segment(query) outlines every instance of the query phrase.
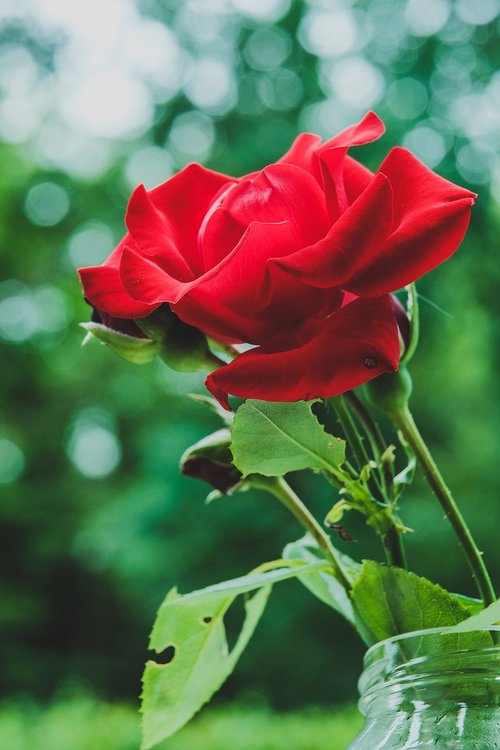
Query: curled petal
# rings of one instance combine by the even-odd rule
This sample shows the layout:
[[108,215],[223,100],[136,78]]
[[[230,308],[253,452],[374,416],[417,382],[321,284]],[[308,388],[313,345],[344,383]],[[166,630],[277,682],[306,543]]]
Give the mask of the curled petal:
[[139,185],[132,194],[128,206],[125,220],[130,233],[141,255],[153,261],[170,275],[182,281],[192,280],[194,275],[177,244],[175,233],[170,216],[162,212],[155,206],[152,195],[146,191],[144,185]]
[[377,174],[368,187],[348,209],[337,220],[324,238],[312,246],[302,248],[286,257],[273,262],[276,265],[292,274],[305,282],[321,288],[344,285],[363,265],[366,257],[371,257],[380,251],[390,233],[392,225],[392,188],[385,174]]
[[117,318],[140,318],[144,317],[157,308],[159,304],[151,304],[139,301],[130,295],[125,288],[121,280],[118,268],[104,265],[100,266],[83,268],[78,271],[85,295],[89,302],[97,309]]
[[[123,253],[120,268],[122,283],[130,296],[150,305],[158,305],[165,301],[177,306],[176,311],[183,320],[215,337],[217,318],[221,322],[220,336],[234,336],[240,340],[254,341],[256,335],[269,335],[280,323],[276,320],[260,321],[260,314],[267,301],[264,289],[269,258],[278,257],[298,247],[294,231],[289,222],[274,224],[261,224],[255,221],[248,228],[236,248],[218,265],[202,276],[189,282],[182,282],[174,278],[156,264],[130,248],[126,248]],[[211,321],[209,332],[206,326],[207,321]]]
[[193,274],[197,276],[204,272],[205,268],[198,240],[198,234],[203,221],[219,194],[237,181],[236,179],[203,167],[199,164],[194,163],[189,165],[149,193],[150,198],[154,206],[162,215],[167,216],[176,246],[181,252]]
[[369,169],[348,155],[347,154],[344,161],[343,174],[343,179],[349,207],[370,184],[374,177],[374,173]]
[[291,334],[289,349],[272,350],[263,346],[251,350],[237,357],[234,361],[210,374],[206,381],[207,389],[228,409],[228,394],[245,398],[255,398],[272,401],[295,401],[338,395],[380,375],[398,368],[400,350],[398,332],[391,300],[389,295],[371,300],[357,299],[343,307],[322,322],[314,336],[299,346]]
[[234,220],[244,229],[252,222],[271,223],[290,222],[299,241],[308,244],[317,240],[327,231],[328,219],[324,194],[316,181],[306,172],[292,164],[276,164],[268,166],[252,180],[242,182],[229,192],[223,203],[224,208]]
[[374,112],[369,111],[359,123],[349,127],[323,145],[319,151],[323,174],[324,185],[331,218],[334,220],[348,208],[349,204],[347,189],[344,178],[344,168],[347,151],[351,147],[367,144],[381,137],[385,130],[384,124]]
[[312,174],[318,182],[321,182],[321,168],[318,156],[318,150],[321,144],[321,140],[320,136],[309,133],[301,133],[294,141],[290,148],[278,161],[278,163],[285,164],[292,164]]
[[130,296],[147,304],[157,306],[165,302],[177,302],[190,287],[190,283],[180,281],[172,276],[152,260],[130,248],[125,248],[122,257],[119,271],[122,284]]
[[402,148],[394,148],[378,170],[390,181],[393,194],[393,224],[390,234],[381,245],[365,245],[361,260],[346,283],[345,288],[361,296],[374,297],[396,290],[414,281],[437,266],[452,255],[460,245],[469,223],[471,208],[475,201],[475,194],[448,181],[430,170],[408,151]]
[[[266,293],[266,281],[270,259],[283,255],[298,246],[293,228],[289,222],[266,224],[255,222],[249,226],[237,247],[227,258],[198,281],[185,286],[184,295],[177,300],[176,311],[183,320],[200,328],[215,338],[232,336],[237,340],[258,343],[276,333],[284,323],[275,316],[263,311],[268,303]],[[288,297],[286,309],[290,310],[290,301]]]
[[321,152],[333,148],[340,148],[347,149],[354,146],[358,146],[373,142],[382,136],[385,131],[385,127],[381,119],[372,111],[368,111],[360,122],[348,127],[332,138],[324,143]]

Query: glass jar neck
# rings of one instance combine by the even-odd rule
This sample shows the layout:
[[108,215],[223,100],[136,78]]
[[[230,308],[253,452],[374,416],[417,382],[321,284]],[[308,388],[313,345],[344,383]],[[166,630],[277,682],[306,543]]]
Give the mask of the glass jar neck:
[[488,705],[500,705],[500,627],[486,630],[455,634],[439,630],[433,630],[407,634],[384,641],[370,648],[365,657],[364,670],[359,683],[360,693],[360,709],[367,717],[390,711],[417,712],[421,714],[437,711],[448,714],[459,714],[461,710],[473,710],[474,706],[482,708]]

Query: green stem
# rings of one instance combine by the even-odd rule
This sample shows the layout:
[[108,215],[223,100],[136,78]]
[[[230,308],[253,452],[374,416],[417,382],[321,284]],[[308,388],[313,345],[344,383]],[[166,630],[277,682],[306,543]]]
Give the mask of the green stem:
[[405,350],[401,359],[400,366],[409,362],[413,356],[417,348],[419,339],[419,316],[418,295],[415,284],[413,283],[406,287],[408,295],[407,305],[407,309],[410,321],[410,339],[406,350]]
[[[354,391],[350,391],[345,394],[346,400],[365,430],[375,458],[381,464],[381,458],[387,447],[384,438],[378,425],[365,405],[359,397]],[[394,474],[391,466],[389,462],[384,462],[381,466],[381,471],[386,499],[390,502],[393,492],[393,482]]]
[[331,397],[327,400],[334,409],[335,413],[355,457],[359,470],[369,463],[369,457],[347,407],[343,395]]
[[429,485],[436,495],[459,540],[471,569],[477,586],[485,606],[489,605],[497,599],[491,580],[480,551],[477,546],[468,527],[459,510],[457,505],[416,425],[412,415],[407,405],[391,411],[390,415],[395,425],[401,432],[415,454]]
[[403,568],[407,568],[407,562],[406,553],[401,533],[398,530],[395,525],[391,525],[384,538],[384,544],[388,552],[388,559],[391,564]]
[[[369,457],[347,406],[344,396],[336,396],[328,399],[334,410],[356,458],[360,469],[370,461]],[[386,558],[389,564],[405,568],[406,563],[401,534],[393,522],[389,529],[384,528],[383,532],[378,528],[378,532],[381,537]],[[384,506],[386,499],[381,485],[376,476],[370,475],[369,488],[372,496],[377,497]]]
[[352,587],[342,567],[338,553],[333,546],[328,536],[302,501],[283,478],[278,478],[266,484],[265,489],[273,494],[289,510],[299,522],[311,535],[315,539],[327,558],[331,562],[335,576],[348,593]]

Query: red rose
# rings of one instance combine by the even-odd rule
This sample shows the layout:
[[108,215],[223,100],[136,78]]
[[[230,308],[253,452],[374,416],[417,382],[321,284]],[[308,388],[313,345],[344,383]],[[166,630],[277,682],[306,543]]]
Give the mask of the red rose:
[[376,140],[385,130],[379,118],[370,111],[362,121],[323,144],[317,135],[301,134],[280,161],[243,178],[232,178],[192,164],[151,192],[140,186],[132,194],[126,216],[127,234],[103,266],[79,270],[86,297],[99,311],[117,318],[143,318],[166,301],[180,318],[217,340],[254,346],[208,376],[207,387],[221,402],[227,403],[227,394],[276,401],[291,401],[339,394],[399,366],[399,338],[390,293],[410,283],[449,257],[457,248],[467,228],[474,194],[434,174],[405,149],[393,148],[375,174],[347,155],[347,148]]

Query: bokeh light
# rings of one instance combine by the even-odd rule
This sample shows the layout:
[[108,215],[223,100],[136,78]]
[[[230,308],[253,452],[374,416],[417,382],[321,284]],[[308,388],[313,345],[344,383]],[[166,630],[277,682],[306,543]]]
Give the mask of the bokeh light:
[[[403,145],[438,173],[479,193],[469,231],[459,252],[446,266],[421,280],[422,339],[414,362],[416,411],[492,562],[498,539],[491,520],[498,491],[497,420],[492,404],[498,391],[499,269],[496,238],[500,197],[500,143],[499,0],[92,0],[3,0],[0,18],[0,109],[2,273],[0,285],[0,342],[4,391],[0,440],[0,525],[7,572],[15,571],[12,592],[1,584],[0,629],[7,623],[5,656],[0,676],[0,692],[32,692],[45,701],[67,678],[68,669],[103,695],[134,697],[152,616],[167,588],[179,582],[182,591],[238,574],[280,554],[280,544],[298,534],[295,522],[251,494],[203,507],[206,488],[178,475],[178,458],[186,447],[220,425],[186,395],[203,391],[204,373],[178,373],[158,362],[135,368],[96,342],[82,349],[83,330],[77,324],[91,315],[76,279],[76,267],[102,264],[125,233],[124,214],[131,191],[141,182],[150,190],[194,160],[228,174],[243,175],[279,158],[302,129],[330,138],[374,108],[388,127],[381,140],[351,152],[374,171],[392,146]],[[233,679],[231,697],[246,685],[268,685],[270,701],[281,708],[296,708],[307,694],[313,702],[355,701],[355,642],[342,625],[293,593],[276,596],[275,613],[252,644],[253,653]],[[443,530],[441,516],[417,492],[403,499],[402,514],[410,526],[426,525],[426,536],[408,535],[410,557],[452,589],[472,593],[471,580],[460,572],[459,555]],[[305,682],[298,693],[287,653],[280,658],[272,630],[277,622],[302,649],[293,665]],[[333,639],[346,647],[334,655],[326,680],[317,678]],[[312,489],[311,497],[320,514],[330,498]],[[307,477],[293,478],[308,490]],[[273,654],[266,676],[261,666]]]
[[25,459],[22,450],[13,442],[6,438],[0,437],[0,485],[9,484],[13,482],[19,478],[23,471],[25,466]]
[[66,449],[69,457],[77,470],[85,476],[94,479],[105,477],[116,469],[121,459],[121,447],[115,431],[114,419],[111,414],[101,409],[88,407],[76,415],[67,440]]
[[31,187],[27,194],[24,206],[25,213],[30,221],[37,226],[46,227],[51,227],[57,224],[64,219],[70,208],[70,201],[67,191],[61,186],[55,183],[49,182],[42,182]]

